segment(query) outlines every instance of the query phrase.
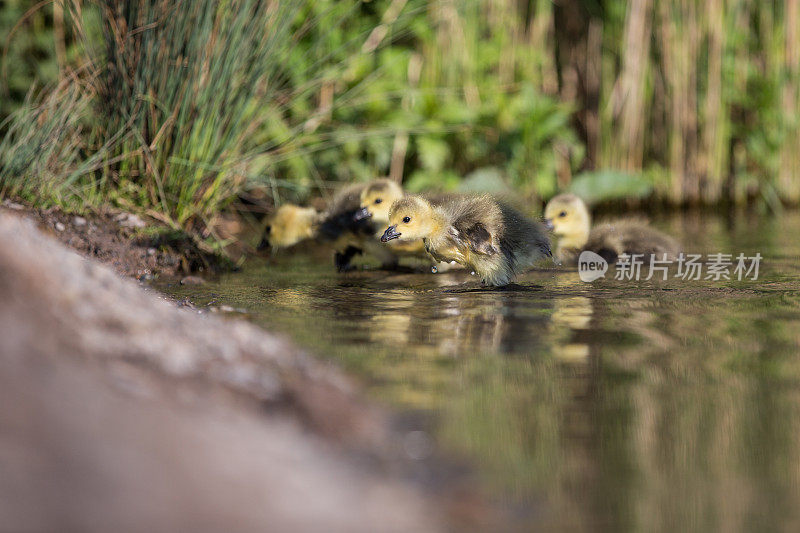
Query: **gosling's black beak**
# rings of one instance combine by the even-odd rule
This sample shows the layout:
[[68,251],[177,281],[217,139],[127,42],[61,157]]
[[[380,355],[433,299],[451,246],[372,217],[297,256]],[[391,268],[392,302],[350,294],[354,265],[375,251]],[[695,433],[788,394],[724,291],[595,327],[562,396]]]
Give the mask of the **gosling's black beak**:
[[396,231],[396,225],[388,227],[385,231],[380,240],[385,243],[389,241],[400,237],[402,234]]
[[550,231],[554,231],[554,225],[552,219],[546,218],[548,219],[544,219],[543,224],[546,229]]
[[363,207],[358,210],[355,213],[353,217],[354,220],[357,221],[372,217],[372,213],[365,207]]

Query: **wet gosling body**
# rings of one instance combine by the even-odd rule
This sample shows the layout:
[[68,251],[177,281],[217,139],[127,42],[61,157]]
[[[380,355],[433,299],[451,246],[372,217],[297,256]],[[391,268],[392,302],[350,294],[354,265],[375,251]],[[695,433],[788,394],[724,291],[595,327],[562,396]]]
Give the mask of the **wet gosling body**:
[[436,206],[420,196],[407,196],[397,201],[392,205],[389,216],[390,225],[383,234],[381,241],[422,239],[426,249],[437,261],[455,261],[474,270],[485,284],[495,286],[507,285],[519,271],[540,259],[550,256],[550,244],[546,233],[540,224],[528,219],[512,208],[485,195],[481,196],[451,198]]
[[570,194],[563,194],[552,198],[545,208],[545,224],[558,239],[556,256],[560,261],[568,263],[577,263],[578,256],[584,249],[598,254],[611,263],[615,263],[621,254],[642,254],[647,261],[652,254],[658,259],[662,259],[666,253],[667,259],[674,260],[680,252],[680,246],[673,238],[650,227],[644,219],[624,219],[599,225],[592,229],[590,215],[585,203],[577,196]]

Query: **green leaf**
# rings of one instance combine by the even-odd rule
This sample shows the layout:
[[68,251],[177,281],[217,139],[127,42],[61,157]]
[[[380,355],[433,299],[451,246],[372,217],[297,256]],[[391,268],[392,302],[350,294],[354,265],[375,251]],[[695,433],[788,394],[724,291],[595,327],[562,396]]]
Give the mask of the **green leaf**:
[[441,139],[428,136],[421,136],[416,139],[417,148],[420,164],[425,170],[432,171],[439,171],[443,169],[450,155],[450,149],[447,143]]
[[568,190],[590,203],[594,203],[607,200],[632,197],[639,198],[649,195],[653,187],[651,182],[642,174],[634,174],[608,169],[582,173],[575,177]]
[[511,193],[513,190],[507,182],[503,173],[498,167],[482,167],[472,172],[466,176],[456,189],[460,192],[469,193],[481,193],[500,194]]
[[460,181],[460,177],[451,171],[439,172],[421,170],[413,173],[408,180],[404,183],[404,187],[412,193],[416,193],[433,190],[444,191],[452,191],[457,187]]

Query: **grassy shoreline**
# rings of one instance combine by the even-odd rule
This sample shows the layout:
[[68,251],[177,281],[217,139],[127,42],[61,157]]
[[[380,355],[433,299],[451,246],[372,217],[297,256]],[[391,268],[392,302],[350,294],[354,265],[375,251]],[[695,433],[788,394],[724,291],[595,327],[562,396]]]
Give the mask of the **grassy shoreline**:
[[[285,201],[306,201],[341,184],[389,174],[410,190],[479,188],[512,191],[536,205],[563,189],[586,193],[602,204],[645,207],[754,206],[772,211],[800,202],[798,132],[795,105],[800,75],[795,63],[800,44],[793,29],[799,15],[792,5],[763,5],[747,0],[716,0],[705,7],[613,2],[599,10],[580,0],[563,3],[471,0],[463,3],[386,0],[362,3],[277,2],[268,7],[254,0],[171,2],[70,0],[24,13],[2,12],[19,18],[10,29],[5,67],[10,73],[5,89],[19,99],[27,38],[35,34],[54,46],[40,45],[37,53],[51,58],[50,81],[0,113],[0,197],[20,199],[41,209],[56,206],[68,211],[122,209],[156,221],[167,231],[184,234],[206,253],[224,253],[226,240],[216,229],[242,196],[257,196],[261,213]],[[40,31],[55,22],[52,37]]]

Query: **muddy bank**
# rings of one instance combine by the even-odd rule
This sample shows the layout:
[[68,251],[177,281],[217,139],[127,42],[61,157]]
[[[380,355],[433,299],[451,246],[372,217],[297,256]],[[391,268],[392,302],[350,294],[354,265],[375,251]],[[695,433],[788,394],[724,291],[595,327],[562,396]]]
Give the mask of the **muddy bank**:
[[163,231],[157,232],[148,227],[148,222],[137,215],[120,211],[87,214],[83,216],[62,212],[59,208],[35,209],[7,200],[0,205],[0,209],[19,214],[36,221],[40,229],[85,257],[95,259],[111,267],[120,274],[144,280],[159,275],[174,276],[231,267],[221,257],[201,252],[186,237],[176,234],[171,237]]
[[180,308],[95,262],[81,257],[38,231],[33,222],[0,209],[0,429],[0,511],[4,529],[105,531],[176,530],[209,531],[229,530],[312,531],[434,531],[485,519],[481,505],[467,505],[458,488],[433,492],[410,480],[412,471],[422,468],[403,451],[403,434],[393,429],[386,414],[364,402],[351,382],[336,369],[318,362],[283,340],[242,321],[230,321]]

